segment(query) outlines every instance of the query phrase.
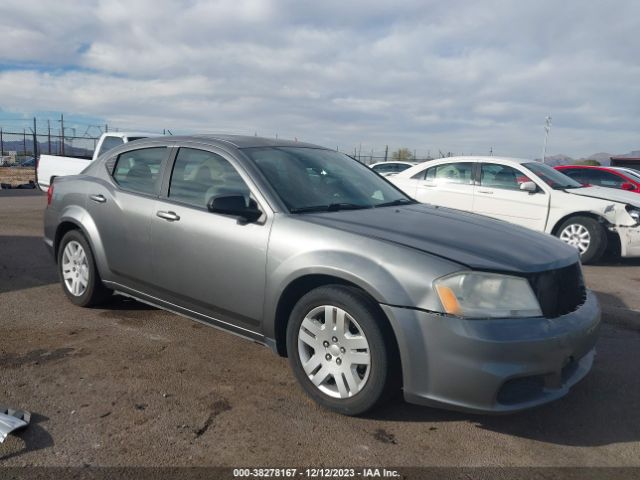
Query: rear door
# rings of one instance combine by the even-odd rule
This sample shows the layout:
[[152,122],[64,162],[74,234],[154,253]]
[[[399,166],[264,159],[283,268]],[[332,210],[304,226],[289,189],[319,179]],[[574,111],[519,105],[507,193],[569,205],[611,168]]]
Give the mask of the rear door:
[[136,149],[124,152],[107,162],[112,181],[93,181],[87,202],[87,208],[97,227],[105,252],[112,280],[136,289],[146,290],[151,276],[151,264],[150,221],[160,187],[163,167],[168,157],[169,148],[163,146]]
[[258,331],[262,317],[264,297],[267,247],[272,218],[265,213],[257,223],[243,223],[236,217],[208,212],[207,203],[212,196],[235,194],[244,195],[246,203],[255,202],[264,213],[264,201],[253,193],[230,156],[221,151],[182,147],[177,151],[168,184],[163,189],[162,197],[155,203],[151,223],[153,274],[155,284],[171,302],[211,318],[213,323],[219,322],[253,332]]
[[473,174],[474,162],[452,162],[432,166],[426,169],[422,175],[417,177],[417,181],[415,197],[418,201],[472,212],[474,199],[474,188]]
[[481,163],[479,167],[480,171],[480,180],[475,192],[473,212],[500,219],[536,230],[544,230],[547,220],[549,204],[549,197],[542,188],[538,187],[538,191],[533,193],[519,189],[522,183],[532,181],[524,171],[512,166],[494,163]]

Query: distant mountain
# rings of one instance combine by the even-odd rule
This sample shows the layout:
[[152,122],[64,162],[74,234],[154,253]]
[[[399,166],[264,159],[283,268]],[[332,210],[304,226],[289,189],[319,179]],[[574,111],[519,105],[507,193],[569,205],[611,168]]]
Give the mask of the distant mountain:
[[586,158],[586,159],[590,160],[594,160],[598,161],[602,165],[608,165],[610,162],[610,157],[614,155],[604,152],[599,152],[601,153],[597,153],[593,154]]
[[640,156],[640,150],[635,150],[631,152],[626,154],[614,155],[612,156],[623,157],[632,157],[639,158]]
[[[5,155],[10,151],[15,151],[20,155],[25,154],[32,155],[34,143],[33,142],[32,137],[27,137],[26,141],[18,140],[20,141],[13,140],[11,141],[3,140],[1,148]],[[75,146],[65,142],[64,147],[65,155],[87,157],[91,157],[93,153],[93,149],[89,149]],[[49,147],[52,154],[58,154],[61,150],[61,143],[57,140],[52,140],[51,143],[38,141],[38,149],[39,153],[49,153]]]
[[640,157],[640,150],[635,150],[625,154],[614,154],[603,152],[595,153],[589,156],[576,159],[564,154],[551,155],[545,157],[545,162],[552,166],[572,164],[586,160],[597,160],[602,166],[610,165],[610,157]]
[[546,163],[552,166],[561,165],[572,164],[575,160],[571,157],[567,155],[561,154],[545,156],[545,163]]

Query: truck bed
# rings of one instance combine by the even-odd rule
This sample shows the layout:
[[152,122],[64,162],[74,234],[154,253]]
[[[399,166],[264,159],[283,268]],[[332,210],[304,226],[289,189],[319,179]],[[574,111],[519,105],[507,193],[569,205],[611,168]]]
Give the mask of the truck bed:
[[85,157],[72,157],[42,154],[39,159],[37,169],[37,183],[39,188],[44,191],[47,191],[52,177],[56,176],[77,175],[88,166],[93,159]]

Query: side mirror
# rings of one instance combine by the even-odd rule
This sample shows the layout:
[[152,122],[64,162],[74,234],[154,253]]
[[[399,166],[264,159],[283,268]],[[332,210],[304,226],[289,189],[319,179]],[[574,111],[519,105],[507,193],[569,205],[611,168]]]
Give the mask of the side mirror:
[[247,207],[244,195],[238,194],[229,194],[211,197],[207,203],[207,207],[210,212],[238,217],[248,223],[256,222],[263,213],[256,207],[252,205]]
[[629,182],[626,182],[621,185],[621,189],[624,190],[628,191],[632,191],[636,190],[636,186],[633,184]]
[[526,191],[530,193],[534,193],[537,192],[538,188],[536,184],[535,183],[531,181],[527,181],[520,184],[520,190]]

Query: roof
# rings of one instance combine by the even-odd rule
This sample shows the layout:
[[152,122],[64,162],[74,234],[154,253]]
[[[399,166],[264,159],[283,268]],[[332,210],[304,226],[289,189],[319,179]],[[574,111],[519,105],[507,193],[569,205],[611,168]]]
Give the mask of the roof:
[[569,164],[565,165],[558,165],[553,168],[560,169],[573,169],[577,168],[584,169],[609,169],[614,168],[616,167],[611,167],[608,165],[590,165],[572,164]]
[[619,157],[613,156],[609,159],[619,161],[617,160],[624,161],[640,161],[640,157]]
[[109,131],[104,134],[113,137],[127,138],[132,137],[142,137],[147,138],[163,136],[161,134],[155,133],[135,131]]
[[519,164],[536,162],[536,160],[510,157],[492,156],[475,156],[471,155],[469,156],[460,156],[446,157],[429,160],[429,162],[440,161],[444,160],[449,161],[454,161],[479,162],[486,162],[505,161],[517,163]]
[[254,136],[235,135],[223,134],[199,134],[197,135],[173,136],[163,138],[168,138],[174,141],[191,141],[203,143],[216,144],[222,143],[233,146],[240,149],[244,148],[261,147],[296,147],[319,148],[326,148],[317,145],[301,142],[289,140],[267,138]]
[[371,167],[379,165],[392,164],[396,164],[409,165],[413,166],[417,165],[422,162],[413,161],[395,160],[387,160],[389,161],[384,161],[373,163],[369,165]]

